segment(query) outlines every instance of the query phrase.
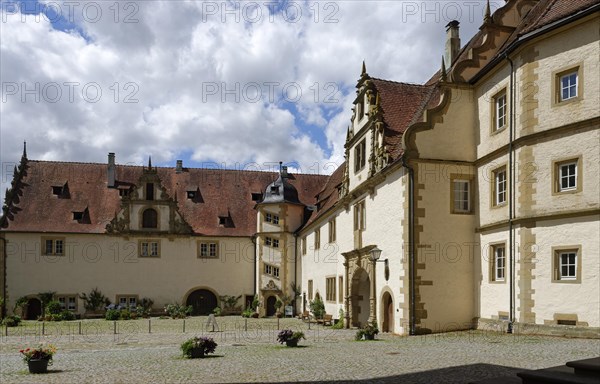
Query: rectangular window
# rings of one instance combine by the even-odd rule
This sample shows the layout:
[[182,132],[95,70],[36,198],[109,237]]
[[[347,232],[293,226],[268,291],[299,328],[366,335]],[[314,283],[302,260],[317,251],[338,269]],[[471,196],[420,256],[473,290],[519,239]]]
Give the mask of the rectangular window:
[[272,223],[275,225],[279,225],[279,216],[277,215],[273,215]]
[[272,214],[270,213],[266,213],[265,216],[265,222],[272,222]]
[[501,282],[505,281],[506,263],[506,259],[505,244],[495,245],[491,246],[492,252],[492,280],[497,282]]
[[311,301],[313,300],[313,280],[308,280],[308,300]]
[[333,219],[329,221],[328,226],[329,240],[328,238],[330,244],[336,241],[336,221],[337,220]]
[[494,183],[493,190],[493,205],[496,206],[504,205],[506,202],[507,186],[507,182],[506,167],[501,167],[503,168],[498,169],[493,172],[493,179]]
[[569,73],[560,76],[560,101],[564,101],[572,99],[577,97],[578,93],[578,72],[577,71]]
[[471,198],[470,185],[471,184],[470,180],[455,179],[452,184],[453,200],[453,213],[469,213],[471,210],[471,206],[470,202]]
[[317,228],[314,233],[314,246],[315,250],[319,250],[320,248],[320,228]]
[[363,169],[366,163],[366,139],[364,139],[356,145],[354,152],[354,159],[355,173],[356,173]]
[[275,248],[278,248],[279,246],[279,239],[277,239],[269,237],[265,237],[265,245],[268,246]]
[[146,186],[146,200],[154,200],[154,183],[147,183]]
[[279,239],[274,239],[273,238],[272,243],[273,248],[278,248],[279,246]]
[[117,299],[116,302],[123,308],[136,308],[137,306],[137,302],[138,298],[137,295],[117,295]]
[[273,267],[271,265],[267,264],[265,264],[264,267],[264,273],[271,276],[272,272]]
[[42,254],[48,256],[64,256],[65,246],[65,238],[56,238],[42,237]]
[[139,257],[160,257],[160,244],[159,240],[140,240],[139,245]]
[[365,201],[363,200],[355,205],[354,208],[354,231],[358,230],[362,231],[366,229],[366,218]]
[[503,91],[497,95],[493,98],[494,102],[494,132],[502,129],[506,126],[507,116],[507,102],[506,91]]
[[307,251],[307,240],[305,235],[301,240],[301,251],[302,255],[306,255]]
[[335,302],[336,300],[336,278],[334,277],[327,277],[326,280],[326,301]]
[[560,247],[560,249],[553,248],[553,273],[554,273],[552,281],[560,283],[581,283],[581,246],[576,245],[574,246]]
[[75,295],[57,295],[57,299],[61,306],[62,311],[63,310],[76,311],[77,307],[77,301],[76,303],[77,296]]
[[570,163],[559,164],[559,189],[562,193],[562,191],[572,190],[577,188],[577,162],[568,162]]
[[341,275],[339,278],[339,285],[338,287],[339,297],[338,299],[340,303],[343,303],[344,301],[344,297],[343,293],[344,291],[343,278]]
[[198,257],[203,258],[217,258],[219,254],[218,248],[218,242],[209,242],[205,241],[207,242],[199,242],[199,252]]

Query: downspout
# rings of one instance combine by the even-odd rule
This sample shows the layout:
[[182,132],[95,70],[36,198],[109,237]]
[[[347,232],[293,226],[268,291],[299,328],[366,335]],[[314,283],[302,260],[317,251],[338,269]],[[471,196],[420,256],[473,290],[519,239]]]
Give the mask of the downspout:
[[416,296],[415,291],[415,275],[414,228],[415,225],[414,220],[414,169],[408,165],[405,154],[401,158],[403,168],[404,167],[408,170],[409,180],[408,190],[409,194],[408,199],[409,209],[408,216],[408,232],[409,242],[408,247],[409,269],[409,289],[410,293],[409,314],[409,335],[416,335],[416,304],[415,300]]
[[0,318],[4,318],[7,315],[6,310],[7,298],[6,294],[7,282],[7,256],[6,247],[7,241],[4,237],[0,237],[3,243],[3,280],[2,293],[3,301],[2,306],[0,310]]
[[[295,291],[295,287],[298,286],[298,276],[297,272],[298,258],[298,251],[297,253],[298,246],[297,241],[299,236],[295,233],[293,234],[294,238],[294,261],[295,259],[294,266],[294,293]],[[297,313],[297,302],[298,298],[294,296],[294,309]]]
[[513,212],[514,208],[514,164],[513,151],[514,129],[514,106],[515,102],[514,91],[514,63],[506,52],[505,57],[510,64],[510,84],[509,107],[509,143],[508,147],[509,155],[509,194],[508,198],[509,202],[509,216],[508,220],[509,228],[509,269],[510,283],[509,288],[510,292],[509,297],[509,320],[507,332],[512,334],[515,317],[514,310],[515,302],[514,261],[514,247],[513,224],[514,216]]

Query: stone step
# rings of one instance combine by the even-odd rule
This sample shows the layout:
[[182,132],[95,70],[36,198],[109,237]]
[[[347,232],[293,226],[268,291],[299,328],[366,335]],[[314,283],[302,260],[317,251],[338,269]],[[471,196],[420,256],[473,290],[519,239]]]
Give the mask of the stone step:
[[[597,358],[593,358],[575,361],[565,363],[567,366],[573,368],[576,375],[583,376],[589,376],[600,377],[600,357],[595,357]],[[597,381],[600,382],[600,379]]]

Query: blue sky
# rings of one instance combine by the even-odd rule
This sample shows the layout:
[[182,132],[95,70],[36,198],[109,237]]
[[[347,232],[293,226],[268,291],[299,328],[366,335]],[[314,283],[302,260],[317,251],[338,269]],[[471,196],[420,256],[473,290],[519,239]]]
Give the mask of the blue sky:
[[[2,84],[0,140],[3,190],[8,184],[13,163],[19,160],[23,141],[27,140],[30,159],[93,162],[106,162],[107,152],[116,152],[117,162],[143,164],[151,154],[154,164],[172,166],[181,158],[186,166],[220,166],[235,168],[267,169],[281,160],[307,173],[329,173],[343,161],[345,132],[350,120],[352,102],[363,59],[371,76],[410,83],[424,83],[439,67],[445,44],[445,25],[454,18],[460,19],[463,45],[477,30],[483,18],[486,1],[328,1],[314,2],[289,0],[284,2],[140,1],[2,2],[0,73]],[[497,9],[503,1],[494,1],[491,9]]]

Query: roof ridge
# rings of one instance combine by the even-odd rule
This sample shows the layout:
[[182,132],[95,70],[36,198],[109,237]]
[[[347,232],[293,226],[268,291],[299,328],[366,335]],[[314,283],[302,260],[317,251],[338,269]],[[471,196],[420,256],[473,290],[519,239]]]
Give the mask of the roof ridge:
[[376,80],[385,82],[390,83],[402,85],[416,86],[426,88],[432,86],[430,85],[414,83],[403,82],[391,80],[383,79],[375,77],[371,77],[371,80]]
[[[277,173],[277,170],[265,170],[243,169],[217,168],[188,167],[187,167],[184,168],[196,170],[217,171],[259,173]],[[56,160],[34,160],[28,159],[28,162],[41,163],[73,164],[74,165],[95,165],[106,166],[108,163],[90,162],[64,161]],[[310,176],[314,176],[329,177],[330,175],[326,174],[322,174],[295,172],[289,172],[295,175]],[[147,165],[122,164],[116,163],[115,165],[119,167],[136,168],[145,168]],[[176,167],[160,166],[153,166],[153,168],[160,169],[173,169]]]

